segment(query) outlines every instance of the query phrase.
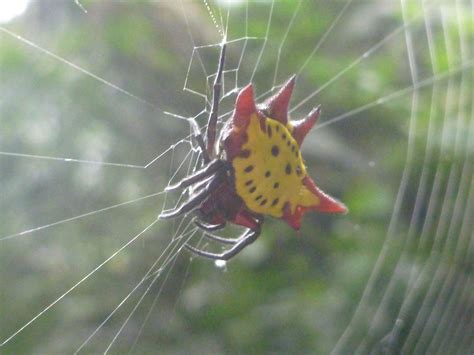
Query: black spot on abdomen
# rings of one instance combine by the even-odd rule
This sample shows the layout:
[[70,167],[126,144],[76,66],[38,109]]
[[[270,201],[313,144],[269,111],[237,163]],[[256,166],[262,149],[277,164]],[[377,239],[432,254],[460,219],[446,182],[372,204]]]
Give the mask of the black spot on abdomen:
[[272,146],[271,152],[274,157],[275,155],[275,157],[279,155],[279,150],[278,146],[274,145],[275,146]]
[[248,173],[252,171],[254,168],[254,166],[252,165],[247,166],[244,170],[244,172]]

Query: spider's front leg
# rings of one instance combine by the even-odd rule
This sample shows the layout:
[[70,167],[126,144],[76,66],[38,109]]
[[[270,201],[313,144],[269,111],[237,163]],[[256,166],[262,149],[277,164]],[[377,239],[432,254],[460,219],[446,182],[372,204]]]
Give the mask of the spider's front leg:
[[199,206],[222,182],[222,174],[216,173],[205,187],[197,193],[193,195],[185,202],[178,207],[174,209],[163,211],[157,218],[163,219],[172,218],[190,212]]
[[184,178],[176,184],[166,187],[164,191],[169,191],[177,189],[185,188],[197,182],[202,181],[207,178],[219,171],[224,169],[226,164],[221,160],[215,159],[203,168],[197,171],[191,175]]

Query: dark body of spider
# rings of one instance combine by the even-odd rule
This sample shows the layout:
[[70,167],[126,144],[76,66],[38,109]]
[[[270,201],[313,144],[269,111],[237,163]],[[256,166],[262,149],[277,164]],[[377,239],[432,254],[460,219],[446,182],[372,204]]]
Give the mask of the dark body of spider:
[[[191,121],[194,133],[194,138],[200,148],[204,165],[201,169],[172,186],[168,186],[166,190],[170,190],[190,188],[191,196],[177,208],[162,212],[158,218],[173,218],[193,211],[197,214],[194,220],[195,224],[206,232],[205,236],[212,240],[231,245],[230,248],[219,254],[201,250],[186,244],[187,249],[200,256],[216,260],[229,260],[258,238],[265,215],[283,219],[295,229],[299,229],[302,215],[308,210],[336,213],[347,212],[346,206],[318,189],[312,179],[307,175],[299,148],[304,138],[316,121],[320,113],[319,106],[302,120],[293,122],[288,121],[288,106],[295,80],[294,76],[284,85],[276,95],[257,107],[254,101],[251,84],[241,90],[237,98],[232,119],[224,126],[216,145],[218,112],[224,66],[226,46],[222,44],[217,74],[214,81],[212,100],[205,138],[196,123]],[[225,238],[212,235],[211,232],[224,228],[227,221],[248,228],[239,238]]]

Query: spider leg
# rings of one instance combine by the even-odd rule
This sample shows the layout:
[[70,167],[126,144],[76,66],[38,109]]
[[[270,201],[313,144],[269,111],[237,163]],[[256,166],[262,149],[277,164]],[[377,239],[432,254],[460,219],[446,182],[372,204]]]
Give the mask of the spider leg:
[[[193,221],[197,226],[207,232],[211,232],[222,229],[226,226],[226,225],[225,221],[224,223],[214,225],[208,224],[202,221],[197,217],[196,216],[193,220]],[[204,236],[209,239],[218,242],[226,244],[232,244],[232,245],[238,242],[240,238],[225,238],[208,233],[205,233]]]
[[226,49],[226,45],[224,42],[221,46],[221,50],[220,55],[217,73],[213,85],[213,91],[211,111],[209,116],[206,135],[207,137],[207,152],[209,156],[213,156],[213,151],[215,143],[216,137],[216,130],[217,124],[219,103],[221,94],[222,80],[222,76],[224,68],[225,55]]
[[224,162],[218,159],[215,159],[203,168],[197,171],[191,175],[184,178],[176,184],[166,187],[164,191],[169,191],[182,188],[185,188],[205,178],[210,176],[219,170],[224,168],[225,164]]
[[214,241],[225,244],[234,245],[239,242],[240,238],[225,238],[211,234],[205,233],[204,235],[206,238],[211,240]]
[[197,226],[206,231],[211,232],[219,230],[224,228],[226,224],[225,222],[223,223],[214,225],[208,224],[196,217],[193,221]]
[[157,218],[164,219],[171,218],[190,212],[201,204],[217,186],[217,185],[221,183],[221,176],[217,174],[208,184],[208,185],[201,190],[199,192],[192,196],[185,202],[178,207],[174,209],[163,211]]
[[209,233],[208,233],[204,233],[204,236],[208,239],[212,240],[216,242],[227,244],[234,244],[238,242],[239,241],[238,237],[237,239],[223,238],[216,235],[210,233],[211,232],[221,229],[225,227],[225,223],[217,224],[209,224],[202,222],[199,218],[195,217],[193,221],[195,225],[196,225],[200,228]]
[[257,229],[251,230],[246,231],[237,241],[234,246],[227,250],[219,254],[213,253],[198,249],[185,243],[186,248],[193,253],[202,257],[214,260],[228,260],[236,255],[240,252],[247,246],[252,243],[257,239],[260,234],[261,229],[259,225]]
[[[226,226],[226,225],[225,221],[224,223],[214,225],[208,224],[202,221],[197,217],[196,216],[193,220],[193,221],[197,226],[207,232],[211,232],[222,229]],[[215,241],[220,242],[226,244],[234,244],[238,242],[239,238],[225,238],[208,233],[205,233],[204,236],[209,239]]]

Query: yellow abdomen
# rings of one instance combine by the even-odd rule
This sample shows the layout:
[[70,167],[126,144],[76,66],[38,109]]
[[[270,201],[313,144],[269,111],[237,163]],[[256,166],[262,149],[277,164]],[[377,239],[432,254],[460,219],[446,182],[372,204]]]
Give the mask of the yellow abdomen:
[[291,213],[294,213],[296,206],[312,206],[319,203],[318,199],[302,182],[307,173],[302,159],[298,144],[291,134],[289,128],[277,121],[270,118],[265,118],[265,127],[261,126],[259,117],[255,114],[250,117],[250,122],[247,128],[247,140],[242,147],[241,154],[231,162],[235,172],[235,185],[237,193],[243,200],[249,209],[254,212],[279,218],[283,216],[283,207],[288,203]]

